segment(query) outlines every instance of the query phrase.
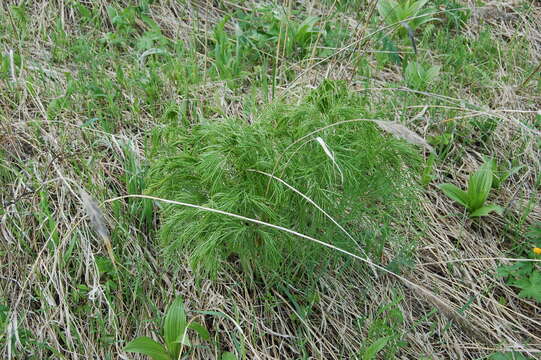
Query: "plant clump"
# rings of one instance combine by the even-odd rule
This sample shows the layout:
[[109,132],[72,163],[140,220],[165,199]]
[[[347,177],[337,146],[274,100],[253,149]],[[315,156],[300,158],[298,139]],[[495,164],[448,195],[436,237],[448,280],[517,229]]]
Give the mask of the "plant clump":
[[[419,150],[407,143],[385,134],[372,121],[354,120],[370,115],[365,113],[362,100],[326,83],[311,93],[303,105],[272,104],[253,124],[234,118],[200,124],[190,128],[169,125],[159,131],[162,142],[150,167],[148,193],[159,197],[221,210],[289,228],[350,251],[378,255],[385,243],[399,237],[393,226],[408,222],[407,214],[414,207],[417,186],[415,182],[420,164]],[[274,229],[199,209],[162,203],[160,236],[167,254],[188,253],[194,269],[206,275],[213,275],[226,264],[235,264],[250,274],[286,276],[323,268],[340,255],[308,241]],[[348,237],[319,210],[276,178],[280,179],[310,198],[343,226],[355,241]]]

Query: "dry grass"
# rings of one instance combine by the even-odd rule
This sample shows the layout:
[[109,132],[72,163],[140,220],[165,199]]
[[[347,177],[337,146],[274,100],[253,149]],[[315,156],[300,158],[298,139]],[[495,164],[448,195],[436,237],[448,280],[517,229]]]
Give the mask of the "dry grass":
[[[29,6],[30,22],[23,37],[7,1],[0,6],[0,11],[9,24],[0,29],[2,55],[12,50],[22,55],[24,65],[10,71],[10,77],[0,79],[0,190],[3,211],[0,215],[0,303],[8,306],[5,334],[0,334],[0,355],[5,358],[127,359],[122,346],[137,335],[160,333],[156,320],[175,294],[184,296],[188,310],[218,311],[228,316],[201,316],[224,350],[233,350],[235,342],[244,344],[247,359],[317,358],[322,359],[352,358],[365,344],[369,327],[359,326],[358,319],[376,320],[378,308],[403,296],[397,306],[405,320],[395,328],[410,343],[396,355],[402,359],[419,358],[421,353],[433,359],[475,359],[494,351],[515,349],[534,358],[541,358],[541,308],[536,302],[522,299],[494,273],[497,266],[513,262],[506,260],[511,240],[518,236],[512,222],[528,224],[541,221],[539,201],[539,132],[531,129],[541,102],[533,80],[517,88],[529,74],[508,81],[509,57],[504,57],[490,87],[484,88],[482,98],[465,88],[460,98],[448,98],[447,106],[459,108],[462,116],[480,115],[464,103],[481,105],[483,115],[499,120],[488,149],[493,156],[526,164],[528,168],[492,194],[495,203],[508,204],[505,218],[490,217],[477,222],[469,219],[432,184],[422,198],[422,236],[416,236],[415,264],[404,276],[410,281],[431,290],[432,296],[387,274],[375,281],[366,273],[358,272],[353,261],[343,271],[330,272],[317,281],[307,317],[299,313],[300,309],[278,289],[270,293],[246,283],[239,273],[221,272],[217,280],[198,283],[188,266],[172,271],[163,268],[154,234],[155,222],[150,229],[130,216],[128,202],[103,203],[107,199],[126,194],[126,153],[123,146],[129,142],[138,160],[144,161],[148,130],[163,124],[144,108],[138,115],[123,111],[114,134],[83,125],[88,119],[78,108],[67,109],[51,120],[46,105],[66,92],[69,77],[76,77],[81,70],[77,64],[51,62],[52,41],[48,36],[58,21],[69,36],[81,33],[87,27],[63,1],[35,1]],[[385,84],[401,78],[395,66],[375,71],[371,89],[357,84],[351,61],[339,51],[330,61],[317,66],[318,59],[295,63],[282,58],[278,72],[277,95],[294,102],[324,77],[353,79],[352,86],[360,92],[368,92],[374,107],[383,106],[398,93],[414,94],[412,89],[390,90]],[[201,67],[213,61],[205,53],[212,28],[226,12],[249,6],[224,2],[224,7],[211,6],[205,1],[181,3],[163,1],[151,6],[151,15],[168,38],[191,38],[196,27]],[[525,38],[530,46],[522,56],[533,67],[541,62],[541,6],[534,3],[528,16],[514,10],[517,2],[493,2],[476,10],[466,31],[474,38],[487,22],[496,35],[506,39]],[[224,82],[209,80],[192,88],[191,101],[222,109],[214,117],[226,115],[250,119],[243,111],[242,91],[232,92]],[[426,92],[427,103],[405,109],[396,107],[391,120],[414,119],[406,125],[425,138],[438,132],[438,126],[450,119],[433,117],[439,110],[428,101],[440,95]],[[435,183],[444,181],[446,174],[455,174],[454,182],[462,186],[470,173],[482,163],[479,147],[457,144],[452,155],[458,160],[437,165]],[[99,237],[86,213],[81,193],[87,191],[100,204],[108,230]],[[109,256],[105,241],[111,233],[116,259],[123,259],[121,276],[101,273],[95,259]],[[194,352],[193,359],[216,358],[214,349],[202,348]],[[183,100],[171,83],[163,89],[163,98]],[[323,14],[330,14],[332,9],[316,0],[309,5]],[[284,79],[288,68],[301,75],[289,84]],[[300,296],[304,284],[291,284],[288,292]],[[138,93],[122,92],[122,101],[133,102]],[[381,260],[384,264],[395,256],[389,247]],[[353,30],[363,25],[344,14]],[[101,12],[105,19],[107,2],[100,0]],[[276,300],[273,309],[264,300],[270,297]],[[353,48],[358,40],[354,38],[344,47]],[[256,103],[268,101],[257,92]],[[117,283],[111,290],[108,280]]]

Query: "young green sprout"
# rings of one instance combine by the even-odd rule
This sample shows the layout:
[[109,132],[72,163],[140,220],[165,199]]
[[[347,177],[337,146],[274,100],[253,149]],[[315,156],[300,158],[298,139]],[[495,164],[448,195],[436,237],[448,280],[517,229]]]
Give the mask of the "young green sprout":
[[467,191],[465,191],[452,184],[445,183],[439,185],[439,188],[450,198],[463,206],[468,210],[470,217],[488,216],[492,211],[500,215],[503,213],[503,208],[497,205],[491,204],[485,204],[492,187],[493,177],[492,164],[490,161],[486,161],[478,170],[469,177]]
[[[183,300],[181,297],[177,297],[168,309],[163,326],[165,344],[161,344],[150,338],[145,336],[138,337],[127,344],[123,351],[143,354],[148,356],[153,360],[172,360],[181,359],[184,348],[193,347],[188,336],[188,329],[194,330],[200,337],[207,341],[210,341],[210,334],[204,326],[192,320],[188,322],[184,308]],[[232,353],[226,352],[222,354],[222,359],[236,359]]]

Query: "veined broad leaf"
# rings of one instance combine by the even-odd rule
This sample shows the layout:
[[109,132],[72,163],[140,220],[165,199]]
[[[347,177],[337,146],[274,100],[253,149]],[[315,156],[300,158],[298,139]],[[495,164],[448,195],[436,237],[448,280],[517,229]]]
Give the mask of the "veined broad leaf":
[[490,191],[492,187],[493,176],[491,163],[485,162],[475,173],[470,176],[468,184],[468,189],[469,207],[472,212],[476,210],[483,206],[488,197]]
[[129,352],[138,353],[149,356],[152,360],[171,360],[170,356],[163,346],[152,339],[143,335],[128,343],[124,349],[124,351]]
[[164,324],[164,337],[168,349],[175,359],[177,358],[180,350],[180,343],[186,331],[187,322],[186,321],[186,315],[184,309],[183,299],[181,297],[177,297],[172,304],[167,312]]
[[479,208],[471,213],[470,216],[473,217],[487,216],[488,215],[492,212],[496,212],[498,215],[502,215],[504,209],[500,206],[492,204],[493,205],[486,205]]
[[449,197],[463,206],[467,208],[469,208],[469,201],[468,194],[464,191],[456,186],[452,184],[444,183],[446,184],[440,184],[438,187]]

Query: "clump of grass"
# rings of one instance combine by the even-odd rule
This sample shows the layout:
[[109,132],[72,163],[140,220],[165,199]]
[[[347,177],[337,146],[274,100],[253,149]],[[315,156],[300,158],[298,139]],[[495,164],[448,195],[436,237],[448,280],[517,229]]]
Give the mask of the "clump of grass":
[[[190,129],[169,126],[162,131],[162,138],[167,140],[150,168],[148,193],[164,198],[210,207],[294,229],[351,251],[359,251],[359,247],[381,248],[393,235],[387,231],[391,222],[400,219],[403,210],[411,206],[409,201],[415,194],[415,186],[411,186],[420,159],[411,145],[381,133],[377,126],[368,121],[342,121],[356,119],[364,111],[354,106],[347,96],[326,84],[309,97],[311,103],[295,106],[274,104],[252,125],[234,118],[200,125]],[[212,275],[226,263],[238,262],[246,273],[291,275],[319,268],[332,257],[319,247],[300,242],[286,234],[199,210],[166,205],[161,210],[160,237],[169,254],[179,251],[189,252],[193,267],[202,273]],[[265,176],[261,172],[273,174],[301,192],[338,220],[357,241],[348,238],[317,209],[282,183]],[[314,135],[295,141],[315,131]]]

